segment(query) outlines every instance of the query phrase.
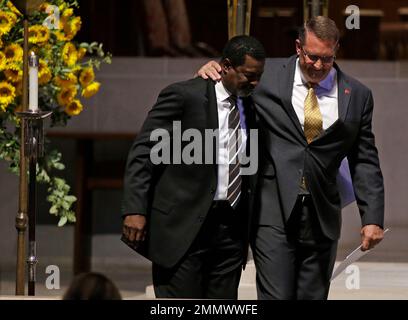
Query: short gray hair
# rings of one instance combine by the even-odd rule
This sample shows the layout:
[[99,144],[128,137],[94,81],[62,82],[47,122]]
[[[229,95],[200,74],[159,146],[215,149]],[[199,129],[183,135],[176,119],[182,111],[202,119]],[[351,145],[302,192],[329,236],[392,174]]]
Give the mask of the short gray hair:
[[340,34],[339,30],[333,20],[327,17],[321,16],[317,16],[305,22],[303,26],[299,31],[299,39],[303,45],[306,39],[306,31],[312,33],[321,40],[328,41],[332,41],[336,44],[339,42]]

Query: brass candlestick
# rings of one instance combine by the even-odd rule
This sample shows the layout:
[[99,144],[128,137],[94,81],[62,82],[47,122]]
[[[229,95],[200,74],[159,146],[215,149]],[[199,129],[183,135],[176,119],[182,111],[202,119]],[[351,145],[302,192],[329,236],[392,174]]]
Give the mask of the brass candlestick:
[[[25,289],[25,265],[26,245],[25,232],[27,228],[28,216],[27,217],[28,205],[28,165],[24,147],[26,138],[25,134],[26,118],[22,117],[21,122],[20,145],[20,158],[19,193],[19,206],[15,221],[15,225],[17,230],[17,256],[16,279],[16,295],[24,295]],[[22,106],[23,114],[28,108],[28,33],[28,16],[44,2],[44,0],[14,0],[12,1],[16,8],[24,15],[23,26],[24,37],[23,50],[23,83]]]
[[250,35],[250,27],[252,4],[252,0],[227,0],[228,12],[228,31],[229,39],[235,36],[240,35]]
[[29,164],[28,212],[29,240],[29,254],[27,259],[28,269],[28,293],[31,297],[35,295],[36,271],[37,258],[36,253],[36,236],[35,232],[36,226],[37,204],[36,193],[37,195],[36,178],[36,168],[38,160],[44,153],[44,138],[43,121],[53,113],[51,112],[42,112],[38,108],[36,112],[30,110],[18,113],[19,116],[24,123],[23,131],[25,140],[20,143],[24,145],[25,159]]

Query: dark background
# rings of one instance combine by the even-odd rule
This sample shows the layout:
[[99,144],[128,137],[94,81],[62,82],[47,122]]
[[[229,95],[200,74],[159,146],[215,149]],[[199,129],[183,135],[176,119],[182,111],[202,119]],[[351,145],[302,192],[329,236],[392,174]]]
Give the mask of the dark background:
[[[408,39],[406,28],[400,23],[407,19],[407,15],[400,14],[398,8],[408,7],[408,0],[329,0],[329,16],[336,21],[342,36],[339,57],[349,59],[385,59],[392,60],[402,58],[408,58],[408,48],[402,48],[399,53],[392,49],[385,50],[391,45],[391,40],[394,47],[407,45]],[[81,0],[79,12],[83,21],[82,29],[76,38],[80,41],[95,41],[102,42],[105,48],[116,56],[135,56],[146,55],[146,18],[141,0]],[[251,34],[264,43],[269,57],[289,56],[294,52],[293,40],[296,36],[296,30],[303,20],[303,0],[253,0]],[[193,45],[199,42],[204,43],[219,53],[228,38],[227,23],[227,0],[185,0],[191,31]],[[351,4],[359,6],[361,13],[361,30],[347,30],[344,26],[345,17],[344,12],[346,7]],[[383,16],[376,16],[373,10],[381,10]]]

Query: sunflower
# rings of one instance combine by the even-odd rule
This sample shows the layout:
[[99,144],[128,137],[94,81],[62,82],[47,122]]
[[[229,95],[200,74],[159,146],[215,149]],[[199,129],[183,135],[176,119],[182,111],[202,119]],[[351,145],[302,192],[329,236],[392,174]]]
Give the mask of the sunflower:
[[48,41],[50,37],[50,32],[48,28],[44,26],[39,26],[38,30],[39,36],[39,42],[42,43],[48,42]]
[[80,29],[82,24],[81,18],[80,17],[76,17],[65,23],[63,25],[63,29],[66,35],[66,39],[68,40],[72,40]]
[[87,67],[89,68],[84,68],[81,73],[79,79],[80,82],[82,87],[86,87],[87,86],[92,82],[93,82],[95,78],[95,74],[93,68],[91,67]]
[[67,41],[67,38],[64,33],[60,31],[57,31],[54,33],[58,41]]
[[6,60],[7,64],[15,62],[21,62],[23,58],[23,50],[20,45],[14,43],[9,45],[4,49],[4,53]]
[[87,52],[87,49],[82,47],[80,47],[77,52],[78,52],[78,60],[79,60],[83,59]]
[[74,98],[77,94],[77,88],[74,86],[67,86],[69,87],[65,87],[61,88],[61,90],[57,95],[57,100],[60,106],[65,106],[72,102]]
[[67,42],[64,46],[62,52],[62,56],[64,61],[66,65],[71,66],[75,65],[77,61],[77,51],[75,45],[70,42]]
[[80,16],[78,16],[74,18],[70,21],[70,24],[71,32],[74,32],[75,34],[80,30],[82,25],[82,21]]
[[50,69],[47,66],[43,71],[41,75],[39,75],[39,77],[38,81],[39,85],[43,85],[48,83],[52,78],[52,74]]
[[4,74],[7,80],[11,82],[16,83],[22,80],[23,72],[20,67],[16,64],[8,64],[4,71]]
[[58,28],[56,29],[63,30],[65,28],[65,24],[66,25],[69,18],[68,17],[60,16],[60,19],[58,21]]
[[[39,11],[41,12],[44,12],[44,14],[47,10],[48,6],[49,6],[51,5],[47,2],[42,3],[39,7]],[[50,14],[52,14],[55,12],[51,11]]]
[[52,76],[51,70],[50,69],[47,64],[45,60],[41,59],[39,60],[38,77],[38,81],[40,85],[43,85],[47,83],[51,80]]
[[4,54],[1,50],[0,53],[0,71],[4,70],[6,66],[6,59]]
[[65,75],[65,78],[61,78],[60,76],[55,77],[53,82],[62,88],[75,85],[78,83],[78,80],[74,73],[67,73],[69,74]]
[[15,7],[11,1],[8,1],[7,3],[7,7],[15,14],[18,16],[22,16],[22,15],[19,10]]
[[72,67],[71,68],[71,72],[77,74],[79,74],[81,72],[82,68],[80,64],[77,64]]
[[58,8],[60,12],[63,12],[67,6],[66,3],[63,2]]
[[9,83],[5,81],[1,81],[3,82],[0,82],[0,106],[3,111],[5,111],[5,109],[8,105],[14,101],[15,95],[15,87]]
[[73,14],[73,10],[72,8],[68,8],[64,10],[62,16],[63,18],[67,18],[72,16]]
[[11,29],[17,20],[17,18],[15,14],[11,12],[7,12],[0,10],[0,36],[8,33]]
[[35,44],[39,44],[39,45],[43,44],[48,41],[50,37],[50,33],[48,28],[44,26],[40,25],[35,25],[30,27],[29,28],[29,42]]
[[82,96],[86,98],[89,98],[96,94],[99,90],[101,85],[99,82],[93,82],[82,90]]
[[83,106],[79,100],[77,99],[75,99],[66,106],[64,111],[68,114],[68,115],[73,116],[79,115],[82,111],[83,110]]

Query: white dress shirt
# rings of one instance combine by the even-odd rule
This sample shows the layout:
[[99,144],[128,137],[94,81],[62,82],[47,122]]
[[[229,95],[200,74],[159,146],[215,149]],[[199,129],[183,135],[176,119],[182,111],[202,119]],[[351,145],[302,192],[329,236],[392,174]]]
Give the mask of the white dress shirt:
[[[220,81],[215,84],[216,101],[217,99],[219,137],[218,156],[217,160],[218,168],[218,173],[217,188],[215,194],[214,200],[226,200],[229,182],[229,163],[228,135],[229,131],[228,124],[228,116],[231,106],[231,104],[229,100],[230,94],[221,81]],[[246,140],[246,135],[245,130],[241,130],[242,142],[240,148],[241,152],[245,152]],[[236,107],[238,108],[238,103]]]
[[[338,118],[338,96],[337,73],[336,69],[332,68],[330,72],[325,79],[322,80],[315,89],[315,91],[323,120],[323,130],[325,130],[331,126]],[[292,96],[292,104],[303,130],[304,128],[304,102],[308,92],[307,82],[304,77],[300,68],[299,59],[297,59],[296,66]]]

